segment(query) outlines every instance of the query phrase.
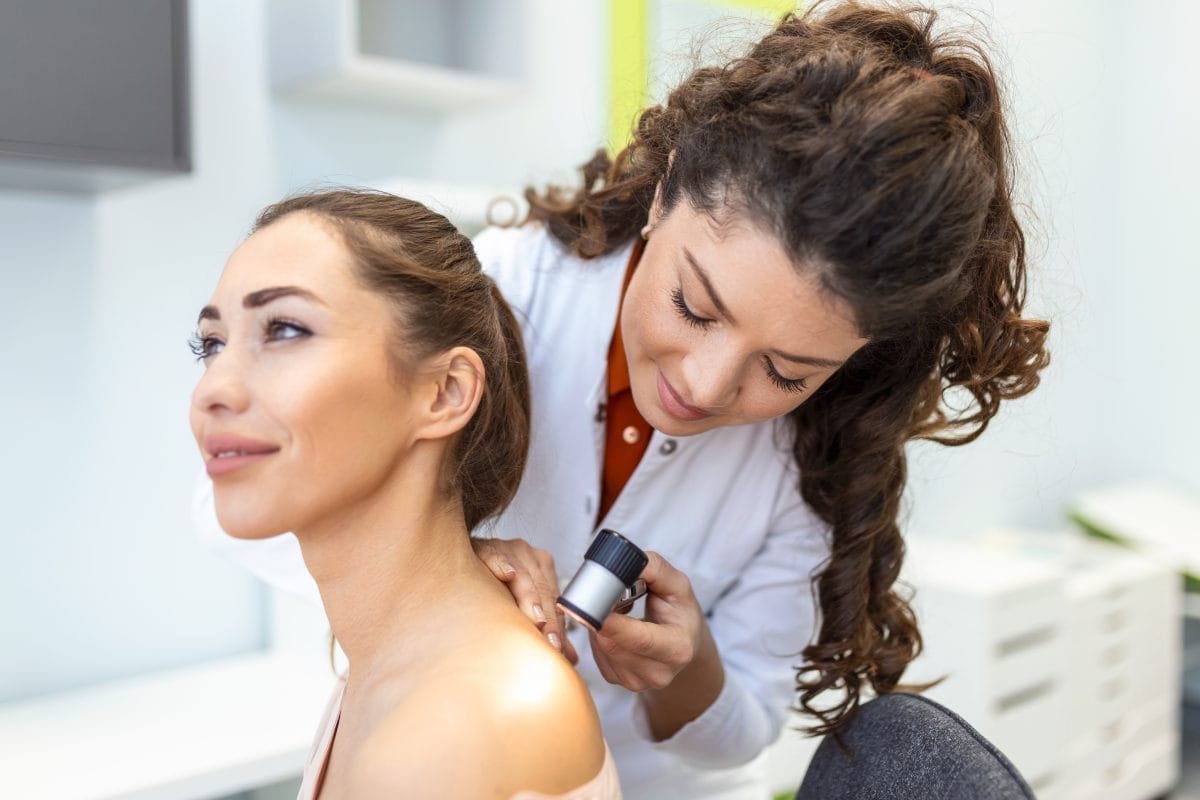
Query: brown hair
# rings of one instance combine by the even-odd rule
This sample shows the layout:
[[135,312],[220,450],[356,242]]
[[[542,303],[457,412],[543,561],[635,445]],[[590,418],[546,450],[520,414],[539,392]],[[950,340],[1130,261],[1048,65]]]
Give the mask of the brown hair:
[[[612,160],[602,151],[584,166],[582,189],[527,191],[531,218],[545,222],[550,233],[583,258],[610,252],[638,235],[660,183],[665,210],[683,198],[711,215],[733,208],[774,233],[800,268],[816,272],[826,290],[849,304],[868,343],[790,416],[802,496],[831,529],[831,555],[814,581],[821,626],[796,674],[802,708],[819,719],[812,732],[838,732],[851,719],[866,683],[879,693],[893,690],[922,644],[911,606],[894,588],[905,551],[897,520],[906,475],[905,444],[915,437],[958,446],[981,435],[1002,401],[1032,392],[1047,361],[1047,322],[1023,318],[1026,266],[1024,238],[1013,211],[1010,147],[996,76],[982,47],[969,38],[933,34],[936,12],[922,8],[886,8],[846,2],[788,15],[744,56],[721,67],[699,68],[670,93],[667,103],[641,112],[632,143]],[[820,708],[815,699],[831,687],[845,693],[832,707]],[[970,396],[969,409],[957,412],[946,404],[947,392]]]
[[408,364],[460,345],[476,351],[485,366],[486,385],[474,418],[457,435],[443,467],[443,485],[448,495],[460,497],[468,530],[504,508],[517,491],[526,460],[530,434],[530,391],[522,338],[516,319],[491,278],[483,273],[472,245],[447,219],[419,203],[382,192],[362,190],[341,190],[298,195],[268,207],[259,215],[253,230],[259,230],[290,214],[303,211],[315,214],[332,224],[354,258],[359,279],[365,287],[388,298],[396,309],[397,346],[393,353],[401,370]]

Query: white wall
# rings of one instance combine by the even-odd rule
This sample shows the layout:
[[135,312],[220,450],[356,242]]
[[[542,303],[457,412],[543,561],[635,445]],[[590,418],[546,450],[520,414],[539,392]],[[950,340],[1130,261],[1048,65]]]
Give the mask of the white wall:
[[[1017,155],[1019,197],[1028,205],[1024,218],[1030,258],[1029,312],[1050,319],[1052,364],[1043,374],[1043,384],[1033,395],[1006,405],[981,439],[966,447],[951,449],[923,442],[912,446],[909,532],[966,535],[995,524],[1057,526],[1063,520],[1061,513],[1072,491],[1109,479],[1110,470],[1095,432],[1108,416],[1108,398],[1093,391],[1103,374],[1109,333],[1101,321],[1109,316],[1100,283],[1112,252],[1116,226],[1108,202],[1115,183],[1102,167],[1114,154],[1114,144],[1105,132],[1105,114],[1112,96],[1104,89],[1106,66],[1101,58],[1108,38],[1107,19],[1082,0],[1041,3],[1018,0],[1002,3],[973,2],[967,5],[990,30],[998,54],[996,66],[1005,80]],[[972,22],[961,15],[951,18],[964,25]]]
[[1031,246],[1030,310],[1050,318],[1052,362],[1036,394],[1006,406],[990,430],[975,444],[955,450],[924,444],[913,447],[909,532],[965,535],[995,525],[1061,526],[1072,494],[1086,489],[1138,480],[1165,480],[1200,492],[1200,428],[1190,410],[1200,379],[1190,367],[1196,360],[1185,337],[1189,306],[1200,281],[1200,257],[1190,239],[1200,213],[1200,200],[1192,189],[1200,173],[1194,142],[1198,89],[1190,77],[1200,73],[1200,58],[1184,36],[1200,19],[1195,6],[1163,0],[1132,6],[1071,0],[1008,0],[1002,3],[970,3],[989,23],[1005,58],[999,65],[1007,75],[1024,195],[1037,219],[1027,227]]
[[1106,430],[1113,445],[1113,466],[1133,476],[1161,477],[1200,491],[1200,421],[1196,414],[1200,385],[1199,357],[1194,344],[1200,288],[1200,193],[1196,190],[1200,182],[1200,51],[1191,35],[1200,25],[1200,7],[1193,3],[1161,0],[1138,8],[1135,14],[1111,17],[1110,59],[1114,81],[1120,85],[1119,101],[1111,103],[1109,120],[1118,142],[1117,157],[1108,166],[1118,171],[1120,191],[1113,196],[1113,212],[1119,223],[1118,248],[1109,262],[1108,284],[1113,298],[1113,348],[1100,390],[1113,389],[1114,403]]
[[0,403],[8,456],[0,462],[5,557],[0,562],[0,641],[4,641],[0,701],[262,646],[265,634],[262,593],[252,580],[196,547],[189,525],[190,490],[200,464],[187,427],[188,396],[198,371],[185,346],[197,312],[255,208],[274,194],[274,175],[264,118],[260,14],[254,5],[230,1],[191,3],[195,173],[93,198],[6,192],[0,200],[0,272],[4,285],[0,331],[7,368]]

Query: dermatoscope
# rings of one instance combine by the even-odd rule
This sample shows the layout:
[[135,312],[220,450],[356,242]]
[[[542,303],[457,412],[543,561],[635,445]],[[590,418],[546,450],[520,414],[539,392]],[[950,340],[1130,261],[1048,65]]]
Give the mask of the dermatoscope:
[[583,563],[557,600],[557,605],[575,620],[598,633],[609,612],[626,613],[647,591],[646,584],[639,577],[649,560],[643,551],[618,532],[603,528],[596,536],[586,552]]

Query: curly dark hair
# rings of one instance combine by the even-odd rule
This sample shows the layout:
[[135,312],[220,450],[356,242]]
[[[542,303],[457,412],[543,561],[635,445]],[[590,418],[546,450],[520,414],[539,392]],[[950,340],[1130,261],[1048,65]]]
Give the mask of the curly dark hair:
[[[626,245],[646,222],[658,186],[667,211],[682,198],[709,214],[732,208],[773,232],[800,269],[818,275],[825,290],[849,304],[867,343],[815,393],[789,415],[803,498],[831,530],[831,554],[814,579],[820,632],[804,650],[796,679],[801,709],[817,717],[810,733],[840,732],[855,712],[866,683],[877,693],[892,691],[922,646],[914,611],[895,586],[905,550],[897,519],[906,478],[905,445],[916,437],[956,446],[978,438],[1004,401],[1032,392],[1047,361],[1048,322],[1024,318],[1026,263],[1024,236],[1014,213],[1012,160],[997,78],[983,47],[969,36],[934,33],[935,11],[844,2],[787,15],[745,55],[723,66],[699,68],[672,91],[666,103],[641,112],[632,143],[611,159],[601,150],[584,167],[581,189],[526,190],[531,219],[543,221],[552,235],[581,257],[595,257]],[[833,706],[819,707],[815,701],[827,689],[842,690]],[[965,410],[955,410],[946,401],[948,392],[972,399]]]

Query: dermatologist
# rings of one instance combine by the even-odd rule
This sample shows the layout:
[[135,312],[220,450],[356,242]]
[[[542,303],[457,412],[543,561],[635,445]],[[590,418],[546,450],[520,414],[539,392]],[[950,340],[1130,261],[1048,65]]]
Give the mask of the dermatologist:
[[[476,550],[552,644],[574,661],[592,692],[628,798],[759,798],[766,795],[758,757],[798,703],[818,731],[840,730],[865,694],[892,690],[921,644],[912,610],[895,588],[904,550],[897,519],[905,483],[905,443],[918,437],[957,445],[975,439],[1005,400],[1029,393],[1046,363],[1046,322],[1022,317],[1026,266],[1022,233],[1014,215],[1009,145],[995,76],[981,48],[935,37],[932,14],[835,3],[784,20],[739,60],[694,72],[672,91],[666,104],[642,112],[631,144],[612,159],[601,153],[584,167],[582,187],[529,193],[531,217],[522,227],[486,230],[475,240],[477,254],[521,319],[532,379],[534,421],[529,465],[514,502],[493,527],[477,532]],[[599,635],[566,626],[554,600],[600,527],[616,529],[653,554],[644,574],[650,595],[629,617],[611,616]],[[293,541],[239,542],[221,533],[211,510],[211,488],[200,486],[196,523],[207,540],[275,584],[315,594]],[[947,390],[970,401],[965,410],[942,402]]]

